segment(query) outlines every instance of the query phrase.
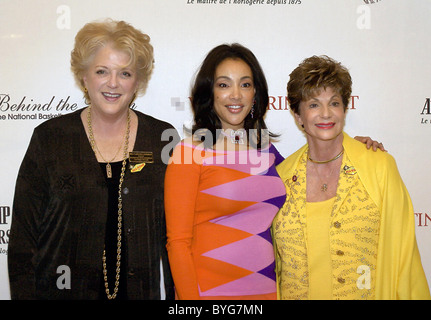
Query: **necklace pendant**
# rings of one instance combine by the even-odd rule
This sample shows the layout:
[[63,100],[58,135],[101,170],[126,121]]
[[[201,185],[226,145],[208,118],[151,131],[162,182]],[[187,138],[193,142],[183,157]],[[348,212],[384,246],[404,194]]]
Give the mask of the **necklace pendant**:
[[112,171],[110,163],[107,163],[106,168],[107,177],[110,178],[112,178]]
[[326,192],[328,188],[327,184],[323,184],[321,187],[321,191],[324,192]]
[[231,131],[231,142],[235,144],[244,144],[243,135],[244,137],[244,132],[241,130],[233,131],[235,130]]

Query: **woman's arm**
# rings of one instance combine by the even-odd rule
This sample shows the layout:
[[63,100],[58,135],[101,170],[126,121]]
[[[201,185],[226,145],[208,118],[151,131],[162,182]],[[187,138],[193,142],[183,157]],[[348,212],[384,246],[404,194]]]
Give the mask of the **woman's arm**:
[[42,158],[43,154],[39,137],[36,130],[31,139],[29,146],[19,170],[15,188],[10,236],[8,247],[8,263],[11,297],[13,299],[36,299],[35,282],[34,257],[37,251],[38,231],[39,222],[47,205],[48,193],[48,188],[46,180],[47,175],[45,166]]
[[165,179],[165,204],[166,218],[167,240],[167,247],[170,265],[177,295],[179,299],[186,300],[195,300],[200,299],[198,284],[191,248],[193,239],[193,233],[195,217],[195,203],[198,192],[200,173],[200,165],[191,161],[192,148],[180,144],[175,148],[173,156],[170,163],[167,168]]

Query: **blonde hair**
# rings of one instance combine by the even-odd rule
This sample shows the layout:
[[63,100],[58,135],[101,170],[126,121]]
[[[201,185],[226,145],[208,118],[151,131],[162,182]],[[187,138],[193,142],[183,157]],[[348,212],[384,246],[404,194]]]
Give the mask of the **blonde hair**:
[[116,49],[127,53],[130,57],[129,66],[135,67],[137,71],[138,85],[137,94],[143,94],[146,88],[154,67],[153,47],[150,43],[150,37],[143,33],[124,21],[115,21],[110,19],[99,22],[92,22],[85,25],[77,34],[75,38],[75,46],[71,53],[71,69],[74,75],[76,82],[84,93],[86,100],[90,100],[84,84],[83,78],[86,71],[97,50],[109,44]]

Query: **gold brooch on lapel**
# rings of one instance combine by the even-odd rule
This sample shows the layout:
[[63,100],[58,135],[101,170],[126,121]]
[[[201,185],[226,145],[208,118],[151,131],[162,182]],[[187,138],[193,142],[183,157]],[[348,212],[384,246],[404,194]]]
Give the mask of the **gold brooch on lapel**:
[[140,172],[145,166],[148,163],[154,163],[153,152],[135,151],[131,151],[133,152],[129,152],[130,169],[132,173]]
[[345,174],[350,175],[355,175],[357,173],[356,169],[352,166],[348,166],[346,164],[343,168]]
[[146,163],[138,163],[140,164],[131,165],[131,172],[133,173],[141,171],[144,167],[145,167]]

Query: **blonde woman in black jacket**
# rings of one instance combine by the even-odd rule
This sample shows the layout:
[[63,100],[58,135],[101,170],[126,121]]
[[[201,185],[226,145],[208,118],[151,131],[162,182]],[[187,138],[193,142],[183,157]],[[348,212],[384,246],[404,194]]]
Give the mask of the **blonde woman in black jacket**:
[[[160,264],[162,260],[166,298],[173,298],[173,285],[165,249],[166,237],[163,197],[164,168],[168,158],[167,149],[179,139],[175,129],[169,124],[129,108],[137,95],[143,93],[153,69],[153,50],[148,36],[124,22],[108,20],[86,24],[77,34],[71,61],[72,70],[79,85],[83,90],[88,106],[73,113],[49,120],[36,128],[18,174],[15,193],[8,257],[11,299],[160,299]],[[162,139],[163,134],[172,140]]]

